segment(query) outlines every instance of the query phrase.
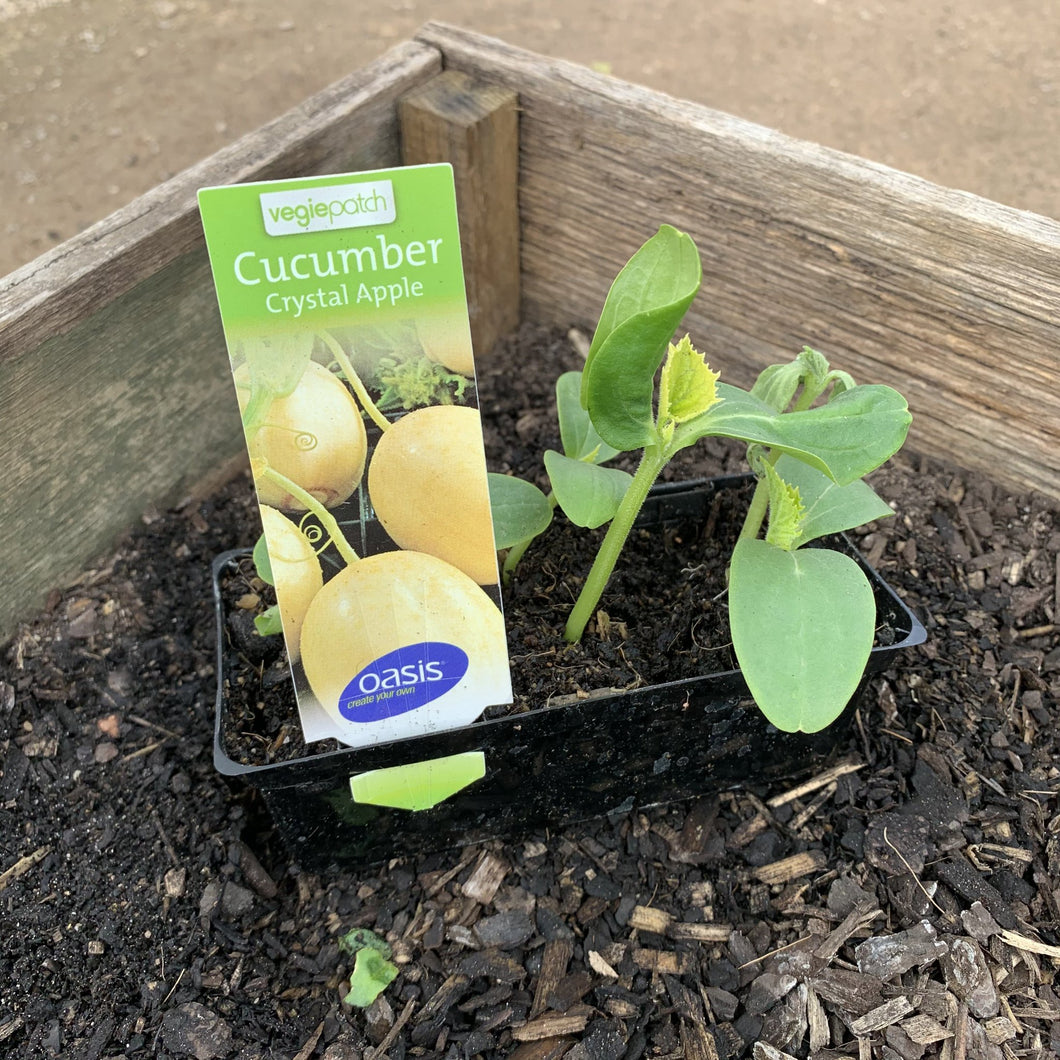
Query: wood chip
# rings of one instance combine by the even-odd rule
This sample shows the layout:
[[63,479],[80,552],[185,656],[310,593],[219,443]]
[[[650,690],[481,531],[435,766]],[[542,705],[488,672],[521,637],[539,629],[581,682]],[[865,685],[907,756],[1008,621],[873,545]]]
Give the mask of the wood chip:
[[549,996],[565,975],[573,952],[573,940],[567,936],[547,940],[542,952],[541,968],[539,973],[530,1015],[531,1021],[544,1011]]
[[826,967],[813,976],[809,984],[822,999],[836,1006],[840,1011],[855,1018],[868,1012],[881,1003],[882,985],[878,979],[842,968]]
[[769,819],[765,814],[760,813],[744,821],[734,830],[727,843],[729,849],[736,850],[746,846],[758,835],[766,831],[769,826]]
[[830,1030],[827,1015],[816,993],[811,987],[807,987],[806,999],[807,1003],[807,1016],[810,1054],[814,1055],[827,1046],[830,1040]]
[[987,942],[991,937],[1000,933],[1001,928],[981,902],[974,902],[970,908],[961,912],[961,921],[967,933],[981,943]]
[[789,829],[795,833],[799,833],[835,793],[837,789],[837,784],[833,782],[821,789],[818,793],[788,824]]
[[1060,961],[1060,946],[1049,945],[1022,935],[1010,930],[1004,929],[1000,933],[1000,938],[1008,945],[1017,949],[1049,957],[1054,960]]
[[487,850],[482,856],[462,888],[463,894],[485,906],[493,901],[500,886],[510,869],[509,865],[502,859]]
[[575,1043],[575,1039],[563,1036],[553,1038],[527,1042],[518,1045],[510,1055],[508,1060],[561,1060]]
[[565,1013],[546,1013],[535,1018],[521,1026],[512,1028],[511,1033],[514,1039],[521,1042],[547,1039],[572,1034],[580,1034],[585,1028],[593,1010],[587,1006],[578,1006],[577,1010],[572,1009]]
[[930,921],[924,920],[907,930],[889,935],[872,937],[859,944],[854,950],[859,971],[884,981],[888,981],[916,967],[923,967],[936,961],[947,953],[947,944],[938,939],[936,930]]
[[860,1037],[883,1029],[897,1023],[913,1011],[913,1006],[906,995],[900,995],[887,1001],[850,1023],[849,1027],[852,1033]]
[[704,942],[727,943],[732,933],[731,925],[716,923],[688,923],[673,921],[666,934],[672,939]]
[[864,768],[864,764],[848,762],[839,764],[822,773],[799,786],[769,800],[768,805],[772,808],[777,808],[834,783],[842,777]]
[[1017,1029],[1007,1017],[999,1016],[988,1020],[983,1023],[983,1028],[989,1042],[994,1045],[1000,1045],[1006,1042],[1014,1040],[1017,1036]]
[[863,927],[881,915],[881,911],[873,906],[872,900],[855,906],[843,920],[818,946],[814,951],[815,955],[823,960],[828,961],[834,957],[850,937]]
[[647,931],[677,940],[687,940],[705,942],[728,942],[732,930],[730,925],[713,923],[687,923],[675,920],[670,913],[649,906],[636,906],[630,914],[629,927],[638,930]]
[[598,951],[589,950],[587,959],[591,969],[598,974],[608,978],[619,979],[619,974]]
[[470,980],[467,976],[458,973],[449,976],[428,1000],[421,1010],[415,1022],[419,1023],[430,1020],[447,1012],[450,1007],[458,1002],[464,993]]
[[565,975],[548,996],[548,1008],[557,1012],[565,1013],[569,1011],[574,1011],[582,1000],[598,983],[596,977],[584,969],[578,969]]
[[798,877],[819,872],[827,867],[827,858],[823,851],[806,851],[778,861],[762,866],[755,870],[754,875],[762,882],[768,885],[782,884]]
[[644,970],[665,974],[678,975],[684,974],[687,963],[685,955],[656,949],[644,948],[636,948],[633,952],[633,959],[637,966]]
[[617,1018],[626,1020],[635,1019],[640,1013],[640,1007],[632,1002],[619,997],[608,997],[604,1002],[603,1007],[609,1014]]
[[953,1034],[931,1016],[923,1014],[918,1014],[900,1023],[901,1028],[914,1043],[926,1046],[950,1038]]
[[650,907],[637,905],[632,911],[629,920],[629,926],[634,929],[649,931],[661,935],[665,935],[673,919],[672,915],[664,911]]
[[952,1043],[947,1042],[943,1052],[952,1044],[952,1050],[953,1060],[964,1060],[967,1056],[968,1032],[968,1009],[966,1004],[954,1004],[955,1011],[950,1021],[953,1028],[953,1036]]
[[795,1060],[793,1056],[765,1042],[759,1041],[754,1044],[752,1056],[757,1060]]
[[0,874],[0,892],[10,883],[24,875],[43,860],[51,850],[51,846],[42,846],[30,854],[21,858],[9,868]]
[[716,1043],[713,1036],[707,1028],[701,1024],[682,1019],[680,1023],[680,1034],[682,1049],[681,1053],[683,1060],[719,1060],[719,1056]]

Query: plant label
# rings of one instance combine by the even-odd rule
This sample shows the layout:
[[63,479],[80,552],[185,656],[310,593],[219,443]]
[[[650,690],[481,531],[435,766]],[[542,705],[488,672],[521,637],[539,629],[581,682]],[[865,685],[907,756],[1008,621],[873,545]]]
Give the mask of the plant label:
[[306,741],[334,738],[356,747],[468,725],[490,705],[510,703],[512,697],[451,167],[443,164],[202,189],[199,204],[264,531],[255,553],[258,576],[275,586],[276,605],[255,619],[261,633],[284,632]]

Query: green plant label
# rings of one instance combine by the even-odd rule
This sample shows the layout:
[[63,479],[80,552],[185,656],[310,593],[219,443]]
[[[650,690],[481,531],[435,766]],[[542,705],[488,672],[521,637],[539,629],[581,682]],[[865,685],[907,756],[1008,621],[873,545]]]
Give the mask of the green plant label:
[[489,705],[511,702],[511,688],[451,166],[431,165],[202,189],[199,204],[264,531],[254,554],[258,577],[275,587],[276,604],[255,623],[265,634],[282,624],[306,741],[334,738],[357,747],[470,724]]

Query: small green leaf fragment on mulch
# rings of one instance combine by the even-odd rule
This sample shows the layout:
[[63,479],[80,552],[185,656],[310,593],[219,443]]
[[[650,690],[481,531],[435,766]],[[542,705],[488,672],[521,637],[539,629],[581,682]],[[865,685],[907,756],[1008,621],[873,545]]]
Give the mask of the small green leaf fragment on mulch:
[[350,979],[350,989],[344,1000],[346,1004],[361,1008],[368,1007],[398,975],[398,969],[389,959],[392,952],[390,946],[379,936],[365,929],[354,929],[339,939],[339,948],[355,957],[354,969]]

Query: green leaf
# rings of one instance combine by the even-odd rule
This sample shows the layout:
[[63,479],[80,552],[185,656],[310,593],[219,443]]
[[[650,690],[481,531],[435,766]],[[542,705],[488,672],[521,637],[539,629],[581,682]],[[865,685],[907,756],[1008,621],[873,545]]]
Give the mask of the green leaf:
[[344,1000],[349,1005],[362,1008],[367,1008],[398,975],[398,968],[388,959],[391,955],[391,948],[382,938],[365,929],[355,929],[339,939],[339,946],[346,952],[355,955],[354,969],[350,979],[350,989]]
[[783,412],[788,408],[801,385],[810,391],[812,401],[821,391],[829,368],[827,360],[824,356],[808,347],[804,347],[790,362],[768,366],[760,373],[750,392],[778,412]]
[[487,475],[496,549],[501,550],[532,539],[545,530],[551,522],[553,511],[552,505],[542,491],[532,484],[516,477],[491,472]]
[[368,1008],[375,1000],[398,975],[398,968],[373,949],[360,950],[355,959],[354,970],[350,978],[350,988],[344,1000],[346,1004],[361,1008]]
[[617,455],[618,451],[603,441],[594,428],[587,411],[581,404],[581,392],[582,372],[572,371],[559,375],[556,384],[557,412],[563,449],[566,456],[576,460],[590,460],[594,463],[601,464]]
[[595,429],[607,443],[622,452],[642,448],[655,440],[654,378],[674,332],[700,286],[702,273],[698,252],[691,238],[666,224],[637,251],[616,278],[607,297],[583,371],[581,403],[588,410]]
[[733,552],[729,588],[730,628],[737,658],[752,696],[769,721],[783,731],[817,732],[837,718],[851,698],[863,674],[873,642],[876,613],[871,585],[857,563],[846,555],[826,549],[801,549],[790,553],[759,539],[740,539]]
[[879,466],[898,450],[905,439],[911,419],[905,399],[890,387],[879,385],[860,386],[840,394],[826,405],[799,412],[780,413],[745,391],[720,383],[717,390],[724,400],[702,415],[678,426],[673,441],[675,451],[709,435],[728,437],[759,444],[791,454],[819,469],[841,485],[851,482]]
[[769,517],[766,542],[789,551],[798,546],[804,510],[798,487],[787,482],[768,461],[763,461],[762,465],[768,486],[769,500]]
[[704,413],[720,400],[716,385],[720,374],[710,370],[703,354],[694,348],[686,334],[677,345],[669,344],[661,375],[658,420],[659,424],[684,422]]
[[834,397],[845,391],[854,389],[857,385],[852,376],[847,372],[839,370],[831,370],[825,378],[824,385],[826,387],[831,384],[834,388],[832,396]]
[[795,543],[796,547],[823,536],[848,530],[872,521],[894,515],[893,509],[861,478],[843,486],[838,485],[822,473],[799,460],[785,455],[777,461],[776,470],[786,482],[798,487],[804,510],[800,534]]
[[339,948],[348,955],[354,956],[363,949],[374,949],[387,959],[392,955],[392,950],[389,944],[380,936],[366,928],[354,928],[338,939]]
[[281,615],[278,605],[273,605],[254,617],[255,632],[264,637],[283,633]]
[[261,533],[253,548],[252,557],[257,575],[268,585],[275,585],[265,534]]
[[596,528],[611,520],[632,483],[632,476],[623,471],[569,458],[553,450],[547,450],[544,455],[544,461],[557,502],[571,522],[581,527]]
[[782,412],[789,406],[802,380],[802,368],[797,359],[787,363],[770,365],[761,371],[750,391],[752,395],[777,412]]

